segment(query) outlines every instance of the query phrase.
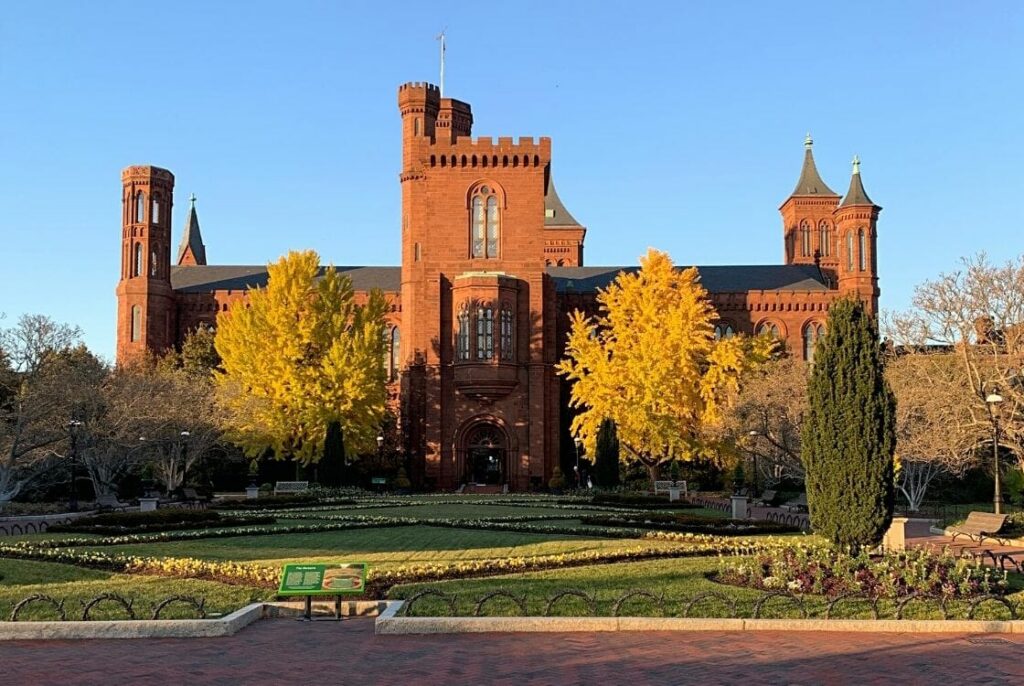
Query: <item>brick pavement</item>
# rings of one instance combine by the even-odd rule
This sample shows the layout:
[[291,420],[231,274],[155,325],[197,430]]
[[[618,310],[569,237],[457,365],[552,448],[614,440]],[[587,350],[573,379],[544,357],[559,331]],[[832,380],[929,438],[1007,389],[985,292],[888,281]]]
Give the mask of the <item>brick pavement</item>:
[[833,633],[727,632],[688,633],[676,632],[544,634],[488,634],[437,636],[374,636],[372,620],[310,624],[280,619],[261,621],[231,638],[197,639],[58,641],[25,641],[0,644],[3,684],[190,684],[275,684],[279,683],[443,685],[480,684],[665,684],[928,684],[1024,684],[1024,635],[992,636]]

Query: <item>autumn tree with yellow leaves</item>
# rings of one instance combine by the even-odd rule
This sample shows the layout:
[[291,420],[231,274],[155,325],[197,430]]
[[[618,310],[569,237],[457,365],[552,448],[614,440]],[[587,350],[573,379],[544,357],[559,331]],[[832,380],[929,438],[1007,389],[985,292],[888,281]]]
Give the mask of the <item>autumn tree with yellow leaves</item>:
[[639,271],[622,274],[598,295],[599,315],[590,318],[578,311],[573,313],[565,358],[557,368],[572,384],[570,406],[581,411],[572,421],[571,430],[593,453],[599,428],[606,418],[615,424],[624,459],[639,461],[648,468],[652,481],[657,479],[661,467],[672,461],[714,456],[719,446],[714,429],[721,421],[723,411],[736,397],[743,374],[768,358],[774,344],[767,336],[752,338],[740,335],[716,341],[713,329],[717,316],[695,268],[677,269],[667,254],[651,249],[642,259]]
[[215,374],[219,396],[228,413],[228,436],[254,458],[270,449],[278,459],[292,458],[307,464],[320,459],[329,425],[339,423],[348,455],[372,453],[385,410],[386,382],[384,365],[386,300],[380,291],[372,291],[364,304],[357,304],[351,280],[331,267],[321,270],[315,251],[292,252],[267,268],[269,276],[266,287],[249,291],[248,307],[239,307],[219,316],[215,344],[222,366]]

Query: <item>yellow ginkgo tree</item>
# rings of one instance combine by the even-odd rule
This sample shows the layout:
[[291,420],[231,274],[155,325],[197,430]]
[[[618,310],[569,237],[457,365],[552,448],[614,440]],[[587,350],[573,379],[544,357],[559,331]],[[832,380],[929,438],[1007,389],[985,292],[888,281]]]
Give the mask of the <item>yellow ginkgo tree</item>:
[[291,252],[269,267],[267,286],[249,291],[247,305],[219,315],[215,343],[222,369],[216,373],[220,398],[228,412],[228,435],[253,458],[271,449],[278,459],[292,458],[307,463],[317,461],[322,454],[327,428],[334,422],[341,426],[349,455],[372,453],[385,411],[386,383],[384,364],[386,300],[381,292],[373,290],[363,304],[357,303],[350,279],[329,267],[322,269],[315,251]]
[[624,459],[639,461],[647,467],[653,480],[657,479],[661,467],[671,461],[713,456],[717,444],[712,429],[720,423],[723,409],[735,399],[743,374],[769,357],[775,342],[766,336],[752,338],[740,335],[716,340],[714,333],[716,314],[695,268],[677,269],[667,254],[652,249],[642,258],[639,271],[625,272],[597,296],[599,311],[596,318],[573,312],[565,358],[557,368],[572,384],[570,405],[579,411],[571,423],[571,432],[593,452],[599,427],[606,418],[615,423]]

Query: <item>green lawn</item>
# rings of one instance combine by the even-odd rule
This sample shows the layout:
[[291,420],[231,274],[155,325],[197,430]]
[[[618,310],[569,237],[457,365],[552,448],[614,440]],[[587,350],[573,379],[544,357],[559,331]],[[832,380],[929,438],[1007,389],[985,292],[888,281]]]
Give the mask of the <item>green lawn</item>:
[[[80,619],[84,603],[103,593],[117,593],[132,601],[137,618],[150,618],[154,604],[172,595],[188,595],[204,600],[207,613],[227,614],[255,600],[272,598],[272,591],[194,579],[175,579],[155,576],[123,575],[60,564],[18,560],[0,559],[0,620],[8,620],[16,603],[31,595],[44,594],[63,602],[69,619]],[[19,619],[57,619],[55,612],[49,604],[36,603],[29,606],[19,615]],[[113,603],[102,603],[89,615],[93,619],[126,619],[126,615],[121,607]],[[160,617],[195,617],[186,605],[175,605],[169,607]]]
[[633,545],[658,545],[652,542],[635,539],[605,539],[594,537],[523,533],[420,526],[401,526],[388,528],[240,537],[101,547],[94,550],[114,554],[165,557],[193,557],[207,560],[253,562],[276,565],[291,561],[344,559],[370,562],[375,567],[386,568],[412,563],[448,562],[624,548]]

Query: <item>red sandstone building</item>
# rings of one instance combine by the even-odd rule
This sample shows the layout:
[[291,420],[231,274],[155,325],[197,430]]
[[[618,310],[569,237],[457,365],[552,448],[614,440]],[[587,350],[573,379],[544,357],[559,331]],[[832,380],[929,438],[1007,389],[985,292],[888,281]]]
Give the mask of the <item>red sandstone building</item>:
[[[416,482],[448,489],[467,482],[506,484],[515,491],[545,483],[561,457],[565,465],[574,449],[568,433],[567,386],[553,371],[563,348],[570,310],[594,311],[596,292],[629,267],[584,267],[584,227],[570,214],[554,190],[550,138],[471,138],[472,114],[469,104],[441,96],[435,85],[409,82],[398,89],[403,141],[401,176],[401,267],[338,267],[360,292],[380,288],[391,300],[389,369]],[[829,304],[844,294],[855,294],[877,309],[876,226],[879,210],[863,190],[856,159],[848,193],[842,198],[825,184],[815,166],[809,136],[797,188],[782,204],[784,265],[699,267],[701,277],[721,318],[717,335],[771,331],[806,358],[822,332]],[[145,350],[158,352],[179,344],[188,331],[200,325],[214,325],[218,314],[243,303],[249,289],[266,284],[265,266],[209,266],[193,199],[174,263],[170,252],[174,178],[170,171],[150,166],[131,166],[122,172],[122,268],[118,286],[117,359]]]

